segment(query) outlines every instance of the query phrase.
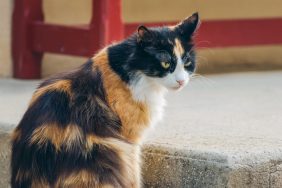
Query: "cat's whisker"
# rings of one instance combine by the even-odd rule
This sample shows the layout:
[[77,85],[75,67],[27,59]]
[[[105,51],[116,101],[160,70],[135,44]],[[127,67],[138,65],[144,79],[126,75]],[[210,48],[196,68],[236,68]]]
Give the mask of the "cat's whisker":
[[197,62],[197,66],[198,68],[201,67],[210,66],[209,59],[207,57],[201,56],[196,57],[198,58]]
[[215,53],[215,52],[212,48],[208,47],[198,47],[197,50],[204,50],[208,52],[209,54],[214,55]]
[[203,44],[201,43],[211,44],[211,42],[207,40],[200,40],[202,41],[198,41],[197,44],[198,45]]
[[208,45],[212,44],[210,43],[212,42],[205,40],[201,41],[198,41],[197,44],[197,48],[199,48],[199,46],[203,46],[204,44]]
[[203,81],[210,86],[212,86],[216,85],[216,82],[212,80],[211,79],[204,76],[200,74],[199,74],[196,73],[192,74],[191,78],[193,79],[197,79],[198,78],[202,81]]
[[197,56],[198,59],[203,60],[199,63],[206,63],[207,65],[208,61],[208,58],[203,56]]
[[197,85],[199,86],[203,86],[202,87],[204,86],[205,87],[209,86],[207,87],[212,87],[214,86],[205,80],[198,77],[199,78],[193,78],[195,79],[199,80],[198,81]]
[[214,82],[214,81],[198,73],[194,73],[194,76],[200,77],[208,80],[212,82]]

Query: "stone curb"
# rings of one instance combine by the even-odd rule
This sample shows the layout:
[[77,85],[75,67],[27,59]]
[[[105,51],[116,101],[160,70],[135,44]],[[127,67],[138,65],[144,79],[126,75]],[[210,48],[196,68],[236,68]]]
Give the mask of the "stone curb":
[[[188,187],[195,188],[242,188],[247,187],[260,188],[278,188],[282,187],[282,160],[271,160],[265,163],[259,163],[253,166],[244,164],[229,164],[228,156],[211,153],[202,153],[194,151],[183,151],[153,144],[145,144],[143,151],[143,171],[144,187],[153,188],[157,187],[176,188]],[[1,124],[0,139],[0,188],[5,188],[9,187],[9,172],[10,146],[9,139],[10,139],[8,131],[2,128],[8,127]]]
[[7,188],[11,186],[9,186],[10,176],[10,167],[9,169],[10,161],[10,144],[9,139],[10,141],[10,136],[8,133],[4,133],[0,131],[0,188]]
[[250,188],[282,188],[282,162],[281,158],[270,160],[266,162],[251,165],[249,164],[240,164],[238,163],[234,164],[230,162],[230,156],[211,153],[204,153],[200,154],[199,152],[191,151],[181,151],[156,145],[149,145],[143,150],[144,156],[144,164],[143,174],[145,181],[145,187],[163,187],[180,188],[184,187],[195,188]]

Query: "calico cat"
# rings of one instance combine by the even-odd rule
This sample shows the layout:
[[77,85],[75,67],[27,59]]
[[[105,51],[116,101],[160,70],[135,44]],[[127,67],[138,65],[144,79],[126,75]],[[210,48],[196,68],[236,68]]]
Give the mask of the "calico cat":
[[140,170],[140,145],[142,141],[144,131],[161,119],[165,93],[167,89],[178,90],[184,87],[195,69],[195,51],[193,41],[193,36],[198,26],[199,21],[198,14],[195,13],[177,25],[169,27],[149,28],[141,25],[134,34],[125,40],[107,47],[96,54],[92,59],[76,70],[55,76],[43,82],[34,93],[28,108],[19,124],[13,132],[11,168],[12,172],[11,181],[12,188],[41,188],[50,187],[59,188],[63,187],[68,188],[137,188],[142,186]]

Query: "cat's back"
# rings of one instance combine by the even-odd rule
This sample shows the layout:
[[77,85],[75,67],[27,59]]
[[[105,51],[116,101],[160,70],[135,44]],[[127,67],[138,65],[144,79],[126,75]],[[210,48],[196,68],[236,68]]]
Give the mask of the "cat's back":
[[87,60],[89,61],[76,70],[56,75],[42,82],[32,96],[28,109],[24,115],[18,127],[25,126],[32,118],[35,120],[34,125],[28,125],[28,129],[44,123],[57,123],[63,126],[63,127],[69,124],[75,124],[79,125],[84,129],[99,122],[93,122],[93,120],[98,118],[102,120],[106,113],[112,113],[111,116],[117,118],[115,114],[111,110],[108,104],[102,78],[101,72],[97,69],[92,68],[93,64],[93,60]]
[[110,108],[107,101],[102,79],[101,72],[92,69],[93,63],[91,60],[77,70],[67,73],[55,76],[43,82],[34,93],[28,108],[19,124],[13,133],[12,142],[12,158],[11,162],[12,172],[11,182],[13,187],[39,187],[50,186],[61,187],[65,186],[84,187],[94,187],[109,183],[118,187],[127,185],[128,180],[121,179],[122,167],[121,162],[123,161],[122,150],[132,148],[129,144],[120,139],[119,134],[121,123],[119,117]]

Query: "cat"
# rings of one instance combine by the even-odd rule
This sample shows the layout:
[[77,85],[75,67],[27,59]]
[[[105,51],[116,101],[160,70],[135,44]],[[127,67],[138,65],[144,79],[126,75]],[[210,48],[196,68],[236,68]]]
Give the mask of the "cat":
[[33,95],[28,108],[12,135],[11,178],[11,188],[41,188],[50,187],[59,188],[63,187],[72,188],[107,188],[111,187],[118,188],[137,188],[142,187],[142,182],[140,166],[140,146],[143,140],[144,131],[158,122],[162,117],[163,108],[165,101],[164,96],[167,90],[180,90],[187,84],[196,66],[196,56],[193,37],[199,25],[199,13],[195,13],[175,26],[156,27],[148,28],[144,26],[139,26],[136,32],[123,41],[108,46],[101,50],[91,59],[76,70],[51,77],[41,83]]

